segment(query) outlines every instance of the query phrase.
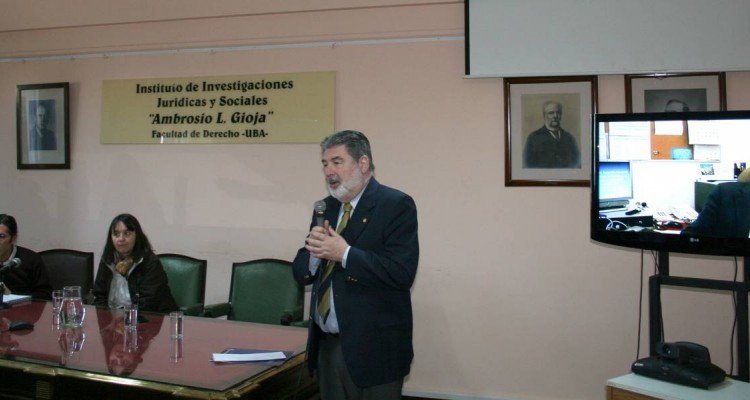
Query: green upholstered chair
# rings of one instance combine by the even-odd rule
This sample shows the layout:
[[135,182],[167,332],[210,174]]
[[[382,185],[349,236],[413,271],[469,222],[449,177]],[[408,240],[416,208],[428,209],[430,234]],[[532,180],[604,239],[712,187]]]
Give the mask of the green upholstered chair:
[[42,251],[38,253],[41,257],[45,265],[51,286],[53,290],[61,289],[65,286],[80,286],[82,295],[85,303],[91,303],[93,300],[92,292],[94,279],[94,253],[68,249],[51,249]]
[[179,254],[171,253],[158,254],[159,258],[168,278],[168,282],[172,295],[181,311],[186,315],[193,316],[202,316],[204,307],[207,266],[207,261]]
[[303,320],[304,287],[298,284],[293,276],[291,262],[282,260],[268,258],[243,262],[233,263],[228,302],[205,306],[205,317],[218,317],[225,316],[230,320],[282,325],[288,325]]

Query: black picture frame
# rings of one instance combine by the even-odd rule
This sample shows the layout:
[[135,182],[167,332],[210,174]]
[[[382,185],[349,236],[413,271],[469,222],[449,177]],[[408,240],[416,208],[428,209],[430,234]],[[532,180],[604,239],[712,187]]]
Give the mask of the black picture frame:
[[[505,186],[590,186],[591,153],[591,119],[596,112],[597,96],[597,77],[593,75],[578,76],[532,77],[504,78],[505,110]],[[535,133],[545,126],[544,107],[551,102],[557,103],[562,108],[562,117],[559,126],[566,132],[555,140],[568,138],[568,142],[578,146],[579,163],[563,161],[561,165],[533,165],[527,157],[526,147],[532,135],[538,139],[540,135]]]
[[17,85],[17,169],[70,169],[69,105],[69,83],[65,82],[54,83]]

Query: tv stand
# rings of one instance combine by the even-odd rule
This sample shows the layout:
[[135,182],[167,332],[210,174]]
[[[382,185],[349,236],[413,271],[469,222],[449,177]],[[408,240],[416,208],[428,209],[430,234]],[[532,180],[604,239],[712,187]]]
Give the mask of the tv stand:
[[743,258],[743,272],[741,281],[731,281],[695,278],[671,276],[669,270],[669,252],[659,251],[657,258],[658,265],[657,273],[649,278],[649,332],[650,356],[657,356],[656,343],[663,340],[661,336],[663,328],[662,324],[661,285],[708,289],[732,292],[736,298],[737,306],[736,310],[737,318],[737,374],[731,376],[735,379],[750,383],[750,345],[748,303],[748,295],[750,291],[750,256]]

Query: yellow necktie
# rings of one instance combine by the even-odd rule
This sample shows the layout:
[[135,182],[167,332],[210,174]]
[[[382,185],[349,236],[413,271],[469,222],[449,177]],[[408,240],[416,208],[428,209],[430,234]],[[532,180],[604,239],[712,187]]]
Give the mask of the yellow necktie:
[[[325,322],[330,312],[330,299],[332,276],[332,272],[336,263],[335,261],[329,260],[326,265],[322,273],[320,283],[318,287],[318,294],[317,311],[324,323]],[[345,203],[344,208],[344,213],[337,228],[337,233],[341,233],[346,227],[349,219],[352,206],[350,203]]]

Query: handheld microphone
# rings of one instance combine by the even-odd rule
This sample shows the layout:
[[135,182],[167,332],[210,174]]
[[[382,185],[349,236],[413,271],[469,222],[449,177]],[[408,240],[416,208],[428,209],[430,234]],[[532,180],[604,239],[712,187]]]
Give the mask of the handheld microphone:
[[22,262],[20,258],[14,257],[8,264],[1,267],[0,270],[0,309],[5,309],[11,306],[3,301],[4,294],[5,288],[4,279],[4,275],[8,270],[12,268],[16,268],[21,265]]
[[1,268],[0,269],[0,273],[2,273],[12,268],[16,268],[20,266],[22,264],[22,260],[16,257],[12,259],[9,263]]
[[316,217],[316,225],[322,227],[324,224],[324,213],[326,209],[326,204],[323,200],[319,200],[314,203],[314,209]]

